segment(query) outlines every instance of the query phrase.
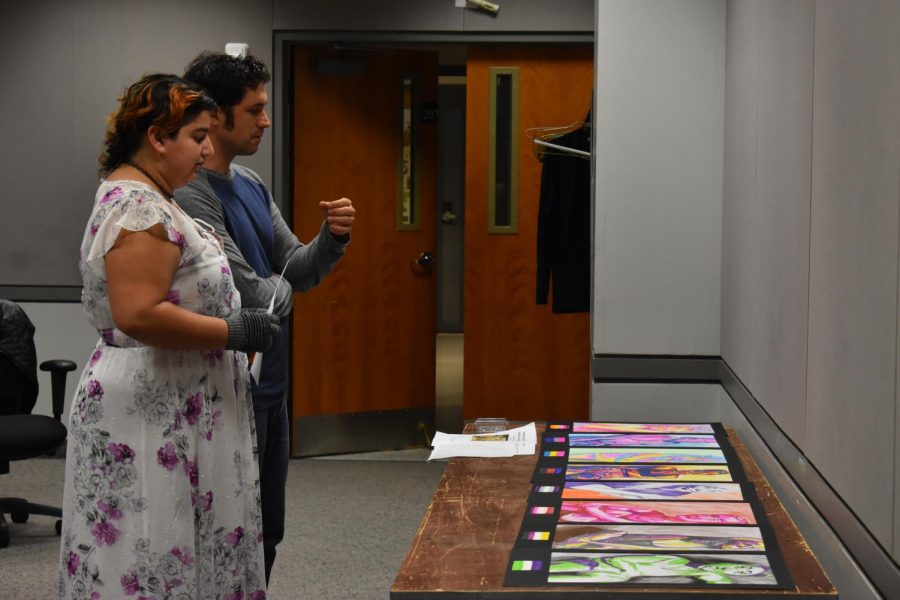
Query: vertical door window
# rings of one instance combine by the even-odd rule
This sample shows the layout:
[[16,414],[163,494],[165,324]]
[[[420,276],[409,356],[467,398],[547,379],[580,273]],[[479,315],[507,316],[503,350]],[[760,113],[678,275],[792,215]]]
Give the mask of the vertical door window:
[[518,67],[490,67],[489,72],[490,81],[489,86],[489,170],[488,211],[489,215],[488,232],[496,234],[517,234],[518,200],[518,109],[519,71]]
[[421,228],[419,199],[417,191],[416,180],[416,122],[414,111],[416,100],[416,92],[414,80],[408,76],[401,79],[400,102],[400,142],[398,166],[397,230],[417,230]]

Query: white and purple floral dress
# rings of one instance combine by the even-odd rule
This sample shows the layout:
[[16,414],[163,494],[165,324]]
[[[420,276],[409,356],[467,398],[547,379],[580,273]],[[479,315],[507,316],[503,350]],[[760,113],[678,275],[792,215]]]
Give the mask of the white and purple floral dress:
[[167,300],[203,315],[225,316],[241,305],[226,258],[215,238],[145,183],[127,181],[103,181],[81,245],[79,264],[83,280],[82,307],[101,337],[79,381],[70,413],[60,558],[59,597],[67,599],[200,599],[261,600],[265,598],[262,535],[254,419],[245,354],[228,351],[174,351],[145,346],[114,327],[106,286],[105,256],[122,229],[141,232],[159,222],[182,253]]

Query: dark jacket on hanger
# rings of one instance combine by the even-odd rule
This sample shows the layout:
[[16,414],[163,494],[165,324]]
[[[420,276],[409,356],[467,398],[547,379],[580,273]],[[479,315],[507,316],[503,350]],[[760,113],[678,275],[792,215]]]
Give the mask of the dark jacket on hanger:
[[[554,149],[544,155],[541,179],[541,192],[538,221],[537,252],[537,304],[546,304],[552,280],[552,312],[557,313],[589,312],[591,304],[590,177],[590,161],[574,155],[566,155]],[[590,152],[590,130],[583,127],[551,141],[555,144]]]

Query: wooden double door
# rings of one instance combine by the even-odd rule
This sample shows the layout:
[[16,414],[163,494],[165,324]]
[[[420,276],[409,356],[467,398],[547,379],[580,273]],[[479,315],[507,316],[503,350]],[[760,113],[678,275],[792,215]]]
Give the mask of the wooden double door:
[[[313,44],[296,46],[293,55],[293,224],[299,238],[306,241],[316,235],[322,220],[318,200],[351,197],[358,212],[347,254],[332,274],[312,291],[294,296],[292,385],[295,456],[408,446],[425,440],[423,429],[432,429],[435,397],[436,273],[423,254],[442,260],[436,250],[438,219],[438,128],[432,117],[438,100],[439,55],[436,50],[385,48],[354,52]],[[541,165],[533,154],[531,140],[521,133],[518,140],[518,234],[498,235],[488,233],[488,69],[492,66],[519,66],[519,130],[582,120],[590,106],[593,48],[484,45],[467,48],[466,111],[464,290],[464,417],[495,416],[531,420],[587,418],[590,391],[590,342],[588,314],[557,315],[535,304],[536,234]],[[403,80],[413,81],[412,141],[418,226],[398,226],[398,206],[403,178]]]

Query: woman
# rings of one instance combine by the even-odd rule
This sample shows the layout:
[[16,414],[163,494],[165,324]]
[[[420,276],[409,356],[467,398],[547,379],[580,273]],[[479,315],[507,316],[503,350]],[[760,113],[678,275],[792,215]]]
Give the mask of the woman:
[[258,600],[265,596],[254,422],[245,352],[265,351],[278,329],[278,319],[259,311],[241,309],[225,256],[218,240],[171,202],[172,191],[190,181],[213,150],[207,135],[215,104],[201,89],[174,76],[154,74],[128,87],[111,119],[100,161],[103,175],[82,243],[79,263],[83,281],[82,303],[87,317],[101,336],[78,385],[70,416],[61,544],[60,598],[238,598]]

